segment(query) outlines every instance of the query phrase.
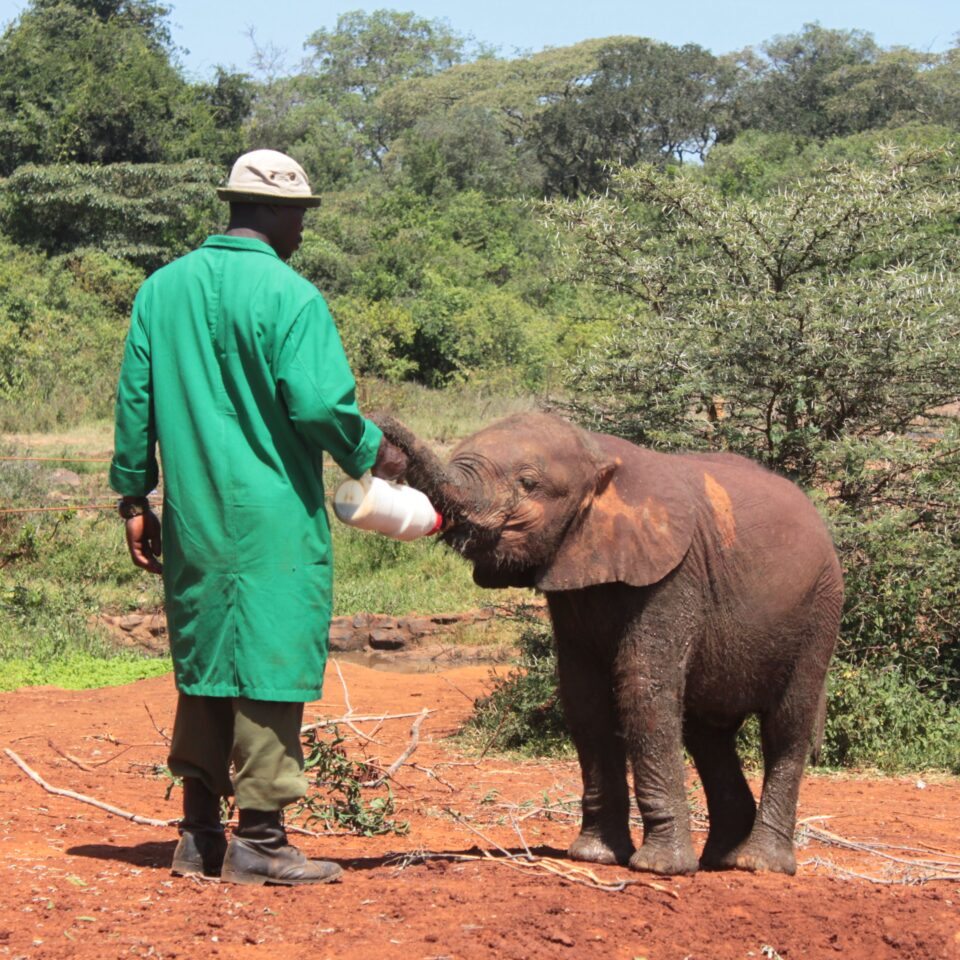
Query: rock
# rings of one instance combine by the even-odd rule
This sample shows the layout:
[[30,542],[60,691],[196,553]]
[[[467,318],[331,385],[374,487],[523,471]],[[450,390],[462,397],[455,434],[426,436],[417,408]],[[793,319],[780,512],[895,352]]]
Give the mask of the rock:
[[406,644],[406,637],[400,632],[396,630],[376,629],[370,632],[369,645],[372,649],[379,650],[399,650],[404,648]]
[[441,614],[430,617],[430,621],[434,624],[444,626],[446,626],[462,622],[465,619],[463,615],[457,614]]
[[367,632],[363,630],[355,630],[350,619],[346,618],[336,618],[331,623],[329,634],[329,650],[336,652],[350,652],[365,649],[367,642]]
[[144,618],[142,615],[134,614],[129,614],[115,621],[118,626],[125,631],[129,632],[133,630],[144,622]]
[[399,625],[407,631],[414,638],[434,633],[438,631],[438,625],[428,618],[409,618],[404,620],[400,621]]

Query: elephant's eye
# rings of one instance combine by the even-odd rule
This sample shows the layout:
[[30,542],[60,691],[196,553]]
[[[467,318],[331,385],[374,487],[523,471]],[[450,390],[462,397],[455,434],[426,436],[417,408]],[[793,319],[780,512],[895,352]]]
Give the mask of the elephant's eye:
[[537,477],[527,474],[519,476],[519,482],[521,486],[525,491],[529,492],[533,490],[537,487],[539,482]]

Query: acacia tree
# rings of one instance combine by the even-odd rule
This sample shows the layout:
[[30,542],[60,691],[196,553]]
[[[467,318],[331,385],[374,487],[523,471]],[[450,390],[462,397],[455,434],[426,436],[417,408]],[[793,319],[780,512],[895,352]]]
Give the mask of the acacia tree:
[[[960,287],[954,269],[954,246],[942,242],[960,193],[955,176],[944,172],[942,159],[925,152],[890,153],[869,168],[844,162],[824,164],[789,187],[762,197],[725,198],[696,172],[661,172],[650,166],[619,170],[610,196],[549,205],[549,218],[565,230],[573,273],[620,296],[620,332],[583,358],[572,372],[572,384],[588,396],[596,417],[619,433],[643,441],[731,447],[805,480],[815,479],[821,445],[848,437],[872,437],[904,432],[915,418],[960,396]],[[715,397],[724,397],[724,416],[712,423],[700,416]]]
[[619,331],[582,355],[569,370],[569,408],[583,423],[641,442],[676,448],[727,449],[745,453],[815,489],[832,524],[846,569],[848,588],[841,651],[847,665],[899,670],[908,685],[882,695],[896,698],[918,688],[956,704],[960,698],[960,438],[950,404],[960,399],[960,300],[956,211],[960,206],[956,150],[894,152],[891,148],[870,165],[825,162],[792,184],[765,195],[726,198],[697,171],[661,171],[649,166],[619,170],[609,196],[549,204],[548,220],[563,232],[572,275],[606,290],[619,309]]

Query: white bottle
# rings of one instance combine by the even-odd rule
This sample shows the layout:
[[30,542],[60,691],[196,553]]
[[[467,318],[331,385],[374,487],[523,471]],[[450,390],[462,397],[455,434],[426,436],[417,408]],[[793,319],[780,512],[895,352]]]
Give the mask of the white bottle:
[[375,532],[400,540],[407,541],[438,532],[442,525],[442,519],[425,494],[413,488],[374,477],[368,471],[358,480],[346,480],[335,492],[333,506],[338,519],[348,525]]

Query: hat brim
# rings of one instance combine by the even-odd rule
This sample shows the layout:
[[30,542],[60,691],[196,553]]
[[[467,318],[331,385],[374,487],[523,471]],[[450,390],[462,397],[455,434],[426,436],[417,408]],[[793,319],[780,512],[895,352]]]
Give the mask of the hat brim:
[[240,191],[227,188],[217,188],[217,195],[223,201],[239,203],[304,207],[313,208],[321,205],[321,198],[313,195],[291,196],[280,195],[273,193],[260,193],[248,191]]

